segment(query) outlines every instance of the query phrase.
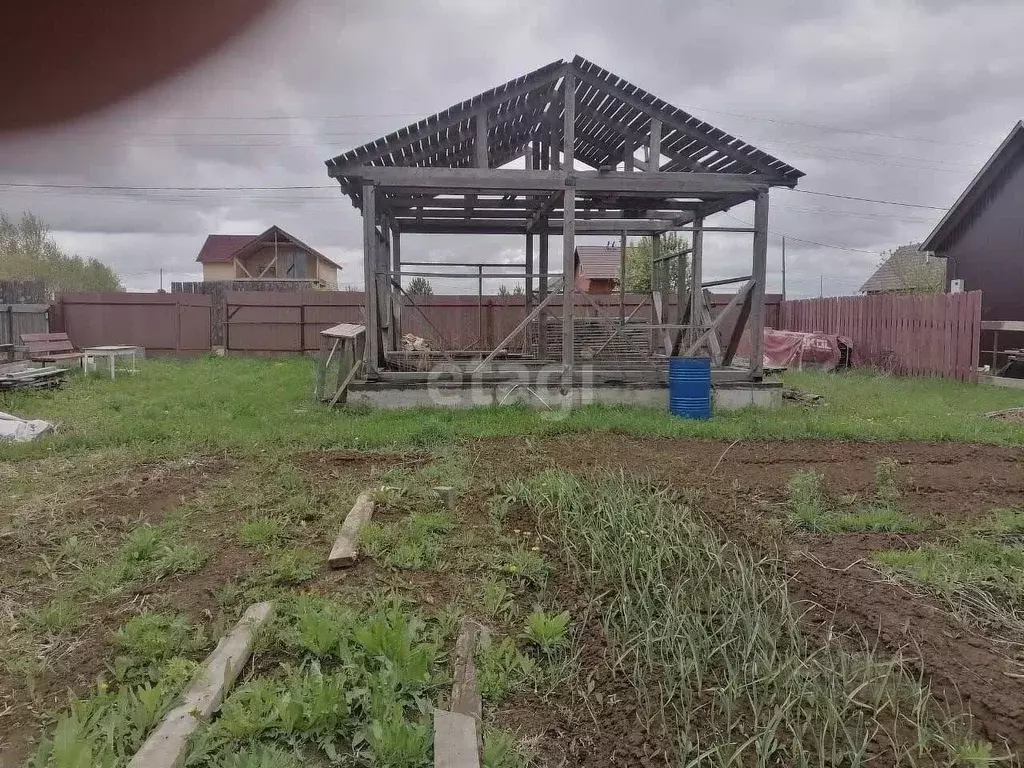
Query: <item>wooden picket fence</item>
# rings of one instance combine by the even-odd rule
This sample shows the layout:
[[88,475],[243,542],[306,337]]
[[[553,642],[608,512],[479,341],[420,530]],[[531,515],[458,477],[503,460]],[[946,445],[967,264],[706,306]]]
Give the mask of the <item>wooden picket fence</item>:
[[978,381],[981,322],[981,291],[963,293],[907,295],[890,294],[795,300],[782,302],[779,329],[786,330],[835,334],[849,338],[853,345],[852,363],[856,366],[873,368],[898,375],[943,377],[964,381]]

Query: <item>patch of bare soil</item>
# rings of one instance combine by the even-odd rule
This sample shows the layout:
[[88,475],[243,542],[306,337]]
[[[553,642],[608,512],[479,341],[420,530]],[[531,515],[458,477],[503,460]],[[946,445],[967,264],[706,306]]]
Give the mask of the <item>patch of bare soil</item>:
[[[675,487],[701,489],[707,512],[730,534],[756,545],[766,543],[782,551],[792,576],[791,593],[811,632],[851,631],[891,654],[904,653],[918,668],[941,700],[954,711],[970,712],[979,736],[1024,751],[1024,681],[1006,643],[970,630],[931,598],[885,581],[865,563],[875,551],[916,546],[929,538],[926,534],[903,535],[858,533],[822,535],[780,536],[778,521],[784,513],[786,483],[794,470],[811,469],[823,473],[829,493],[871,498],[873,492],[876,461],[891,457],[900,464],[901,506],[910,515],[937,524],[982,520],[995,508],[1017,506],[1024,497],[1024,449],[958,444],[877,443],[725,441],[642,438],[606,435],[576,436],[552,440],[481,440],[473,445],[477,466],[487,467],[493,484],[548,468],[564,468],[571,471],[624,470],[645,475]],[[601,722],[601,738],[622,749],[638,737],[635,719],[620,724],[613,713]],[[633,764],[642,764],[639,752]]]
[[[70,637],[58,638],[45,652],[45,663],[30,680],[0,671],[0,768],[22,765],[31,751],[45,714],[63,707],[69,691],[83,693],[108,669],[115,630],[159,594],[182,594],[180,609],[196,620],[211,601],[187,582],[205,579],[219,558],[215,558],[196,574],[163,580],[120,597],[87,606],[87,624]],[[88,494],[63,512],[69,520],[103,531],[106,546],[120,540],[121,534],[144,522],[159,523],[168,511],[195,498],[210,476],[230,468],[227,461],[197,462],[180,465],[153,465]],[[56,584],[41,580],[37,567],[42,555],[54,559],[53,553],[35,546],[18,546],[5,553],[5,566],[10,583],[24,586],[16,597],[22,611],[39,606],[58,592],[61,584],[74,577],[74,572],[59,574]]]

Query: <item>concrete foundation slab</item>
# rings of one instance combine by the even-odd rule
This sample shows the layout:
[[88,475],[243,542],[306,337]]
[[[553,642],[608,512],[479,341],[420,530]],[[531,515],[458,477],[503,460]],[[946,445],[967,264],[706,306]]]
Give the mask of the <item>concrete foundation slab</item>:
[[[565,393],[551,384],[526,381],[464,381],[460,382],[438,382],[430,384],[395,382],[363,382],[350,385],[348,403],[387,408],[445,407],[457,408],[508,405],[525,405],[542,409],[559,410],[588,404],[629,405],[668,409],[668,387],[655,384],[605,384],[598,386],[578,386]],[[746,407],[775,408],[782,405],[782,382],[731,382],[715,386],[712,392],[714,409],[728,411]]]

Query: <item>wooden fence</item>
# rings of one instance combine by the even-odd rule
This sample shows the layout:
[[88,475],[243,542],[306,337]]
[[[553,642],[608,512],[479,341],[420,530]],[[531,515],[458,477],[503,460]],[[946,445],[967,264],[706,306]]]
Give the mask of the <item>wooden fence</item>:
[[209,296],[181,294],[116,292],[112,293],[79,293],[61,295],[51,307],[50,331],[67,332],[75,347],[121,344],[145,347],[147,354],[166,354],[189,355],[211,350],[211,300]]
[[[220,346],[237,353],[292,353],[317,351],[320,331],[341,322],[363,323],[364,293],[341,291],[255,291],[246,290],[207,295],[188,293],[82,293],[61,295],[51,308],[50,330],[67,332],[77,347],[105,344],[134,344],[159,354],[190,354]],[[423,337],[436,349],[491,350],[527,316],[524,297],[448,295],[416,298],[416,308],[406,299],[402,309],[402,331]],[[624,304],[627,316],[640,307],[633,320],[651,320],[650,295],[626,294]],[[618,294],[590,296],[606,317],[618,320]],[[780,296],[765,296],[766,326],[777,323]],[[716,314],[732,297],[728,294],[713,294],[711,311]],[[586,301],[579,300],[577,310],[581,317],[594,316],[598,311]],[[560,296],[549,304],[551,316],[560,316]]]
[[779,329],[836,334],[847,337],[853,344],[853,364],[902,375],[917,376],[937,376],[965,381],[977,381],[978,375],[981,322],[981,293],[907,295],[883,294],[866,296],[808,299],[782,302]]

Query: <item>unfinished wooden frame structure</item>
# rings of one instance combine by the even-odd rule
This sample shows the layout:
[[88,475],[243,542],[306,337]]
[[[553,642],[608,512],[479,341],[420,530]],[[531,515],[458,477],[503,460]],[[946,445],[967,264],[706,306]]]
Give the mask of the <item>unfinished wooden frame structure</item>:
[[[629,325],[650,330],[653,357],[709,351],[718,369],[752,381],[761,379],[769,194],[771,186],[795,187],[801,171],[651,95],[579,56],[569,62],[557,61],[389,135],[326,161],[328,172],[363,215],[367,339],[363,374],[369,379],[388,378],[388,354],[399,349],[401,337],[402,279],[401,234],[408,233],[518,234],[524,236],[527,317],[514,334],[536,321],[542,322],[534,361],[551,364],[545,348],[548,315],[557,292],[561,301],[561,341],[559,354],[563,379],[571,386],[580,353],[574,342],[576,307],[590,299],[573,288],[576,235],[650,235],[653,243],[652,294],[655,322]],[[739,290],[726,311],[711,319],[702,289],[686,293],[679,283],[675,317],[668,317],[667,282],[659,268],[669,257],[679,260],[680,275],[689,271],[692,285],[701,286],[705,235],[715,232],[742,232],[752,234],[752,266],[749,275],[712,284],[740,283]],[[755,217],[751,227],[707,227],[705,218],[747,201],[754,201]],[[660,255],[660,235],[675,231],[691,232],[692,248],[679,254]],[[550,237],[562,236],[561,289],[551,284]],[[748,367],[739,372],[731,367],[743,329],[748,329],[752,350]],[[514,333],[466,372],[485,374]],[[720,322],[730,312],[739,314],[736,329],[727,340],[719,337]],[[621,314],[605,318],[614,329],[630,322]]]

